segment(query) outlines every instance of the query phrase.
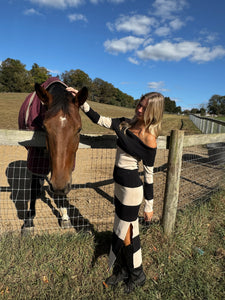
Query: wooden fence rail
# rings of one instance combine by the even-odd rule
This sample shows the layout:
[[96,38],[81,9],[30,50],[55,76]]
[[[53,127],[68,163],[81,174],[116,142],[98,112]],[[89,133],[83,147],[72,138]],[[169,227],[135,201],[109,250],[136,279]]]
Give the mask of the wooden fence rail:
[[[179,195],[179,183],[182,161],[182,156],[183,148],[198,145],[202,145],[214,143],[225,143],[225,133],[184,136],[184,131],[172,130],[170,136],[160,136],[158,139],[158,149],[169,149],[169,153],[167,167],[167,176],[165,190],[165,194],[163,210],[163,217],[162,222],[164,231],[166,235],[170,235],[173,231],[176,218],[177,206]],[[16,130],[6,130],[0,129],[0,145],[17,145],[28,146],[45,147],[45,133],[43,132],[20,131]],[[81,135],[79,148],[116,148],[116,135],[104,135],[100,136],[94,135]],[[223,153],[224,157],[225,153]]]

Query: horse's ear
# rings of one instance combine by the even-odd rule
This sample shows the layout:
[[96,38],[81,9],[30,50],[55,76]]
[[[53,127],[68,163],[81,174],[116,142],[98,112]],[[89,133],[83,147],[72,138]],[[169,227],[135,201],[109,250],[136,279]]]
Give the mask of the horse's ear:
[[43,88],[40,84],[36,83],[35,84],[35,90],[38,97],[41,101],[43,104],[48,105],[50,101],[51,96],[50,95],[47,90]]
[[88,89],[85,87],[83,87],[77,94],[75,98],[75,103],[77,103],[79,107],[84,104],[84,103],[87,99],[88,95]]

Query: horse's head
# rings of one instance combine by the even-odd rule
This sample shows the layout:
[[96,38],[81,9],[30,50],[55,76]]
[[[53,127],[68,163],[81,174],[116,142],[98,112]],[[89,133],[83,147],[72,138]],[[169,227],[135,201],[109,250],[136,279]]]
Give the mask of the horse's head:
[[87,88],[82,88],[75,97],[71,93],[67,91],[65,86],[58,82],[53,84],[46,90],[40,85],[36,83],[35,88],[37,95],[43,104],[47,106],[47,111],[43,123],[46,133],[46,141],[50,159],[50,168],[51,172],[50,185],[51,190],[56,194],[66,194],[70,191],[71,185],[72,172],[75,167],[75,158],[79,143],[81,126],[81,118],[79,112],[79,107],[86,101],[88,94]]

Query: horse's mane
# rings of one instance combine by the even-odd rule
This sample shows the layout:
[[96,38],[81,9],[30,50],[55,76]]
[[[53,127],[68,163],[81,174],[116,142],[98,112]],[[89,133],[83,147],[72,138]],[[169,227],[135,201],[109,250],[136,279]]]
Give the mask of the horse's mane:
[[61,110],[62,110],[64,114],[69,114],[69,98],[71,97],[71,93],[70,93],[67,91],[65,86],[59,82],[57,82],[52,84],[47,88],[47,89],[49,93],[53,96],[53,100],[50,107],[49,108],[46,113],[46,117],[54,116],[55,115]]

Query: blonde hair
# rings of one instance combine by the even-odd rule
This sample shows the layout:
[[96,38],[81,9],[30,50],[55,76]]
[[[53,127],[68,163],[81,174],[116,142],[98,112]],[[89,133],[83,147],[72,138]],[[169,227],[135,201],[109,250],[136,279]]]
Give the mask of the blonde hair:
[[[153,92],[145,94],[141,97],[137,104],[136,108],[142,100],[146,99],[149,101],[148,102],[144,115],[145,130],[148,131],[157,138],[159,136],[161,129],[161,124],[163,116],[164,108],[164,96],[161,94],[157,92]],[[121,123],[121,127],[125,127],[127,129],[131,127],[132,125],[136,124],[137,121],[136,114],[130,121],[125,123]]]

